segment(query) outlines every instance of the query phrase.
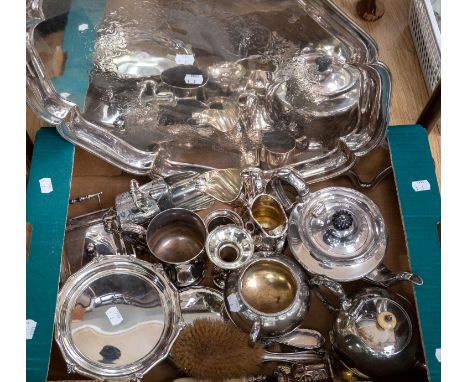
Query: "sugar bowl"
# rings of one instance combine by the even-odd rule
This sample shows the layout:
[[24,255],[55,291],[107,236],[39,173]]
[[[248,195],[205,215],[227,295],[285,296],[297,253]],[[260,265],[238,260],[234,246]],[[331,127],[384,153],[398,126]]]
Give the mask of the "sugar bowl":
[[250,341],[255,342],[258,337],[276,337],[292,331],[302,323],[309,309],[309,287],[305,273],[294,260],[281,256],[274,256],[266,251],[255,254],[251,261],[240,269],[230,272],[226,280],[224,292],[225,304],[230,319],[243,330],[250,333]]

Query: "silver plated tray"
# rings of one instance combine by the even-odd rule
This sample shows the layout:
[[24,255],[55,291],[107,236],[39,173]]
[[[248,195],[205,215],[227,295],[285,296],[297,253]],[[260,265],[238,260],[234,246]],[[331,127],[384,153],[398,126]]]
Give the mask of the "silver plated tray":
[[[73,0],[69,7],[55,0],[28,0],[27,12],[27,97],[29,106],[45,120],[56,125],[63,137],[126,171],[133,173],[165,176],[183,171],[203,172],[214,168],[240,168],[256,166],[268,171],[283,167],[295,168],[309,183],[342,174],[354,165],[357,157],[364,155],[381,143],[388,123],[391,86],[389,70],[378,60],[376,43],[329,0],[239,0],[235,2],[224,0],[173,1],[165,0],[133,1]],[[65,24],[63,42],[58,45],[51,42],[50,32],[60,27],[60,23]],[[310,105],[293,101],[302,98],[311,100]],[[280,138],[286,135],[292,135],[293,140]],[[63,63],[63,72],[57,69]]]
[[183,325],[178,294],[168,279],[161,267],[127,256],[98,256],[90,263],[69,278],[59,293],[55,319],[55,339],[67,364],[69,372],[76,372],[98,380],[138,380],[155,365],[167,357],[171,347]]

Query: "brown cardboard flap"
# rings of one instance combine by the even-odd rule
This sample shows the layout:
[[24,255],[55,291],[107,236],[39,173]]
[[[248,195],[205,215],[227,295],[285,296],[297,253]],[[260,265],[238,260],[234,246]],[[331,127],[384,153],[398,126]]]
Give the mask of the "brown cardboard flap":
[[101,159],[98,158],[92,154],[81,148],[76,145],[75,152],[75,158],[73,172],[73,177],[88,176],[113,176],[122,174],[124,172],[122,170]]

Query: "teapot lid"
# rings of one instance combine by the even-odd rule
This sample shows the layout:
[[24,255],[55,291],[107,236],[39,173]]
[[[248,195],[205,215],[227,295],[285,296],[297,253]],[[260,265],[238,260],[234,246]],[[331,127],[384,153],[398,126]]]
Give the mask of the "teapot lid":
[[[335,58],[326,54],[317,52],[298,55],[293,58],[286,67],[278,71],[277,77],[282,77],[286,79],[283,85],[277,91],[277,95],[279,99],[296,109],[303,110],[307,110],[311,108],[311,101],[314,106],[315,113],[326,112],[321,108],[330,109],[328,112],[333,113],[346,110],[355,105],[359,99],[359,86],[361,74],[358,69],[350,65],[345,64],[339,61]],[[349,94],[342,99],[337,97],[332,104],[325,102],[343,94]]]
[[368,295],[361,298],[353,310],[354,324],[351,330],[355,331],[355,335],[361,339],[362,343],[376,353],[380,353],[386,356],[393,355],[400,352],[408,345],[412,337],[412,325],[410,317],[404,308],[394,300],[385,296]]
[[307,270],[313,273],[322,274],[338,281],[349,281],[361,278],[377,267],[381,262],[385,253],[387,242],[387,230],[381,212],[373,201],[361,193],[349,188],[337,187],[331,187],[322,189],[311,194],[306,202],[299,205],[291,215],[291,222],[289,235],[291,251]]

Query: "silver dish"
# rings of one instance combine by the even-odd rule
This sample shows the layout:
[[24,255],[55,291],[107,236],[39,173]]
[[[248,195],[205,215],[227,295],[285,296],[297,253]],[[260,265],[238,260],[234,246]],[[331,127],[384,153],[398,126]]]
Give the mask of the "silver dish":
[[252,257],[254,253],[254,243],[252,238],[246,230],[236,225],[223,225],[214,229],[207,237],[205,247],[208,257],[214,265],[223,270],[231,270],[239,268],[246,264]]
[[253,259],[242,268],[230,272],[225,283],[224,296],[227,311],[231,320],[243,330],[250,333],[250,341],[255,342],[257,338],[281,336],[292,331],[302,323],[309,309],[309,288],[305,274],[299,265],[294,260],[281,256],[272,256],[268,253],[257,253]]
[[[389,70],[378,60],[376,43],[329,0],[238,1],[234,7],[230,1],[201,0],[195,3],[180,1],[171,2],[147,1],[136,7],[133,1],[125,0],[103,7],[98,3],[88,7],[72,3],[70,13],[77,17],[77,27],[66,26],[63,50],[68,54],[63,73],[56,73],[57,61],[56,47],[49,44],[38,24],[54,23],[54,18],[69,10],[50,6],[56,2],[28,0],[26,29],[27,63],[27,98],[29,106],[42,118],[56,126],[63,137],[128,172],[164,176],[183,171],[202,172],[215,169],[263,166],[271,172],[276,166],[293,168],[310,182],[341,175],[354,165],[356,158],[369,152],[383,140],[388,122],[391,87]],[[294,62],[310,55],[323,56],[335,63],[322,71],[361,73],[352,91],[353,124],[341,108],[331,107],[330,129],[310,128],[310,124],[293,126],[296,121],[289,112],[268,109],[269,96],[285,76],[285,66],[294,66]],[[309,142],[292,150],[274,154],[283,156],[260,161],[263,135],[290,129],[297,141],[307,137]],[[331,75],[333,86],[341,90],[337,76]],[[316,63],[306,61],[305,69],[312,68]]]
[[138,380],[155,365],[165,359],[182,326],[182,320],[178,294],[159,265],[155,265],[127,256],[98,256],[92,262],[70,277],[59,293],[55,318],[55,339],[67,364],[69,372],[76,372],[91,378],[101,380]]
[[185,324],[190,324],[197,319],[201,319],[224,320],[224,301],[222,293],[211,288],[200,286],[196,286],[181,290],[179,294],[180,304],[183,320]]

